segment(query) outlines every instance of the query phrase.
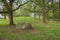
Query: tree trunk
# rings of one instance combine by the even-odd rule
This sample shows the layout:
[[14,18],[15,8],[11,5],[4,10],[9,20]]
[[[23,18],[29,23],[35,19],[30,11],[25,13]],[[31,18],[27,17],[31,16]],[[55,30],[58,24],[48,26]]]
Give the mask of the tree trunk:
[[43,18],[43,22],[46,23],[46,9],[45,0],[41,0],[43,1],[43,6],[42,11],[43,15],[42,13]]
[[49,6],[46,13],[47,20],[49,20]]
[[6,19],[6,15],[4,15],[4,19]]
[[40,12],[38,13],[39,19],[40,20],[41,13]]
[[36,18],[36,13],[34,13],[34,18]]
[[55,16],[54,7],[53,3],[54,5],[54,0],[51,0],[52,6],[52,10],[53,16],[53,20],[55,20]]
[[47,19],[48,21],[49,19],[49,12],[50,8],[49,10],[50,6],[49,8],[49,2],[52,0],[48,0],[47,5],[48,3],[47,9],[47,13],[46,11],[47,15],[46,13]]
[[43,22],[46,23],[46,15],[44,11],[43,14]]
[[60,21],[60,0],[59,1],[59,12],[57,17],[57,21]]
[[9,12],[9,17],[10,25],[14,25],[13,17],[13,13],[12,8],[13,10],[13,4],[14,0],[8,0],[10,1],[9,4],[10,6],[8,7],[10,7],[8,11],[9,11],[8,14]]
[[52,9],[53,13],[53,20],[55,20],[55,15],[54,6],[52,6],[53,11]]
[[14,25],[13,18],[13,12],[11,11],[8,12],[9,16],[9,23],[10,25]]

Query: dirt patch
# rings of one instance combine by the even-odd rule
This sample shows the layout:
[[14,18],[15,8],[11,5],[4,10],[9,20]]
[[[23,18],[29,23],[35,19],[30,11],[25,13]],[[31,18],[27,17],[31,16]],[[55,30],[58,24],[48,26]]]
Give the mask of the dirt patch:
[[14,33],[18,33],[29,32],[35,32],[37,30],[35,28],[27,30],[23,30],[14,28],[11,28],[11,32]]

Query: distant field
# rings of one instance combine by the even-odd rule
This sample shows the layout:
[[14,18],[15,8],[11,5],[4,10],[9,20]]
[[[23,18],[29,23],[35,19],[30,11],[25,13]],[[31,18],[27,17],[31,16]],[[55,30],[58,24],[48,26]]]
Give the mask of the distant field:
[[0,19],[0,40],[60,40],[60,22],[52,21],[48,21],[47,24],[44,23],[40,20],[35,19],[30,17],[15,17],[14,20],[15,25],[16,24],[20,22],[27,22],[31,23],[34,29],[35,30],[24,30],[26,31],[21,30],[23,31],[17,30],[13,27],[15,26],[8,26],[9,22],[7,18],[6,20],[4,19]]

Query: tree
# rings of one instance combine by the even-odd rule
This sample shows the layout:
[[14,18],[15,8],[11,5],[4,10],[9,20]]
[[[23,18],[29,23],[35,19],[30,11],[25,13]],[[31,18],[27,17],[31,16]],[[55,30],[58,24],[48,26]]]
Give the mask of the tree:
[[15,0],[7,0],[9,1],[5,0],[2,0],[2,1],[4,5],[7,10],[7,11],[0,12],[1,13],[8,13],[9,17],[9,19],[10,23],[8,24],[13,25],[14,25],[13,18],[13,11],[17,11],[15,10],[19,9],[19,7],[24,5],[25,4],[29,2],[25,2],[24,4],[20,4],[17,8],[13,10],[13,4]]

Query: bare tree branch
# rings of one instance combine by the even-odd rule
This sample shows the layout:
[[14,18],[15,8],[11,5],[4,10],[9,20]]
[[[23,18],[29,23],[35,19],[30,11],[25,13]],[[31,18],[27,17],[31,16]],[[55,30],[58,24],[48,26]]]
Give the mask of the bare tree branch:
[[20,4],[17,8],[12,11],[14,11],[18,10],[20,7],[28,3],[29,1],[25,2],[24,4]]
[[[16,11],[17,10],[22,6],[28,3],[30,1],[25,2],[24,4],[20,4],[17,8],[12,10],[12,11]],[[7,13],[9,12],[7,11],[0,11],[0,14]]]

